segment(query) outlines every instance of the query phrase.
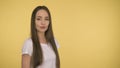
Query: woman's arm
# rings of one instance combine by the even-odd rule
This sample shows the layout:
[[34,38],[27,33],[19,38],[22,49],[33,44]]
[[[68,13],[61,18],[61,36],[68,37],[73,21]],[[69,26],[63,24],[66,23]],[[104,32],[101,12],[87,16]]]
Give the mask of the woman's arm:
[[30,68],[30,61],[31,57],[27,54],[23,54],[22,57],[22,68]]

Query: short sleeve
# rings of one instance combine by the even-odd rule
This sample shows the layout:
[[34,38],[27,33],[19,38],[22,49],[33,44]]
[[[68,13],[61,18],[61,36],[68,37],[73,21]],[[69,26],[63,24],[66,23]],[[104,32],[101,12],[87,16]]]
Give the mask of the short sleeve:
[[60,46],[57,40],[55,39],[54,38],[57,48],[61,47]]
[[22,48],[22,54],[27,54],[31,56],[32,54],[33,48],[32,44],[32,40],[30,38],[26,40],[25,41]]

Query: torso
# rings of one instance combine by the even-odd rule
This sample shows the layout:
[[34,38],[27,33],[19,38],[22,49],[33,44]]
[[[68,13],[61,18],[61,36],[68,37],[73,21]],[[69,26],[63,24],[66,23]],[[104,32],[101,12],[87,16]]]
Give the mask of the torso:
[[[41,47],[43,52],[43,63],[36,68],[56,68],[56,56],[51,46],[51,44],[47,43],[49,44],[45,44],[41,43]],[[31,56],[32,56],[33,48],[33,46],[32,39],[30,38],[26,40],[22,49],[22,54],[27,54]],[[56,41],[55,39],[55,42],[57,46],[58,49],[59,47],[59,45]]]
[[42,65],[41,65],[36,68],[57,68],[55,67],[56,65],[55,66],[56,58],[56,57],[54,52],[51,46],[49,45],[51,44],[41,44],[41,45],[43,52],[43,61]]

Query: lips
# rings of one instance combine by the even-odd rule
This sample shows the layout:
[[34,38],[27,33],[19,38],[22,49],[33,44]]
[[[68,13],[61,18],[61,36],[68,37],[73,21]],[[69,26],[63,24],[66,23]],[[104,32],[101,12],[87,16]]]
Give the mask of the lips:
[[47,27],[43,26],[40,26],[41,29],[45,29]]

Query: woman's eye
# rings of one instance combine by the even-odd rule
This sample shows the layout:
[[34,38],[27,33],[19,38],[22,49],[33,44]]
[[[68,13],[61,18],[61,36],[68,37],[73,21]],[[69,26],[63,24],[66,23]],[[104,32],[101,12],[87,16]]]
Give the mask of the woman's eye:
[[40,20],[38,17],[37,20]]
[[48,19],[44,19],[48,21],[50,20]]

